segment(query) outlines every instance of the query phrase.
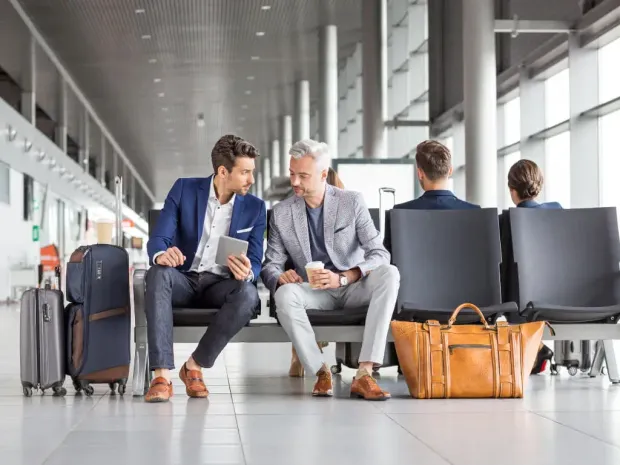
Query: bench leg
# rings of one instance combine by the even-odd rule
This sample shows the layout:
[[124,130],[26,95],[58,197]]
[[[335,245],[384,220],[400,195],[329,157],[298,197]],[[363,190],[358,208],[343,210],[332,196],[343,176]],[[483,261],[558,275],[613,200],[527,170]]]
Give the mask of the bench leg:
[[613,384],[620,384],[620,368],[619,364],[620,360],[619,355],[620,357],[620,341],[612,340],[606,340],[603,342],[604,346],[604,350],[605,358],[609,379]]
[[598,376],[602,373],[603,363],[605,359],[605,352],[604,345],[603,341],[600,340],[596,342],[595,348],[595,352],[594,356],[592,360],[592,365],[589,371],[589,376],[593,378]]
[[146,270],[139,269],[134,271],[134,315],[135,325],[134,332],[135,350],[132,386],[134,396],[144,396],[150,384],[150,373],[148,361],[148,356],[147,329],[145,307],[145,284]]

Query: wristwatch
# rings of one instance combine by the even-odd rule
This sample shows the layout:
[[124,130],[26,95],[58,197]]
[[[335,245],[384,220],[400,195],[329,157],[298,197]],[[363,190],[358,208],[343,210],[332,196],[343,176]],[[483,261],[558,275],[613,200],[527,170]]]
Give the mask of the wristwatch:
[[348,283],[348,278],[343,274],[339,274],[339,282],[341,287],[343,287],[347,285]]

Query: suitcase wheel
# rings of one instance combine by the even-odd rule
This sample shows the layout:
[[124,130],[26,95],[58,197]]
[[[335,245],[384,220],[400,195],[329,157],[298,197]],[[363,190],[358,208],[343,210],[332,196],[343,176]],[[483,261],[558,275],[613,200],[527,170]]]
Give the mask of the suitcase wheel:
[[330,370],[332,374],[338,374],[342,372],[342,365],[341,363],[337,363],[336,365],[331,366]]
[[558,368],[556,364],[552,364],[550,368],[550,371],[551,375],[558,375]]
[[122,383],[124,384],[120,384],[119,383],[118,392],[120,395],[124,395],[126,391],[126,383]]
[[24,396],[29,397],[33,396],[32,395],[32,389],[33,388],[24,386],[23,388],[23,392]]
[[67,392],[65,388],[61,386],[57,387],[54,387],[53,390],[53,396],[56,397],[61,397],[65,396]]
[[80,384],[81,389],[86,395],[90,397],[91,396],[94,394],[94,388],[86,381],[82,381]]
[[[111,391],[110,393],[111,395],[115,395],[116,393],[116,388],[117,384],[113,382],[108,384]],[[120,390],[119,388],[119,392],[120,394]]]
[[574,376],[576,375],[578,371],[578,367],[574,366],[570,366],[569,368],[568,366],[568,372],[570,376]]

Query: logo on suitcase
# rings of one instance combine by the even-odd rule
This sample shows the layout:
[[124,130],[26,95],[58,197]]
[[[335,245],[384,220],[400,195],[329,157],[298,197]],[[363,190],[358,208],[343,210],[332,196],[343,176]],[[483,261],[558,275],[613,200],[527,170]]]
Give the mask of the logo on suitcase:
[[96,261],[96,278],[97,280],[101,280],[102,278],[102,261]]

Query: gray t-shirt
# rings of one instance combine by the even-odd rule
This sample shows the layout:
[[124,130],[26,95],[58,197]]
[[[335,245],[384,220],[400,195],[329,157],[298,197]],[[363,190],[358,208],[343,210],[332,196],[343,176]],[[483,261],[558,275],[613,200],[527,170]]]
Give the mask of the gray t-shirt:
[[323,205],[316,208],[311,208],[306,205],[307,216],[308,220],[308,228],[312,260],[313,261],[320,261],[324,263],[326,269],[336,271],[326,250],[324,239],[324,230]]

